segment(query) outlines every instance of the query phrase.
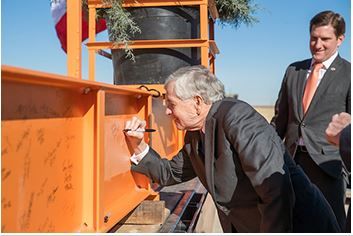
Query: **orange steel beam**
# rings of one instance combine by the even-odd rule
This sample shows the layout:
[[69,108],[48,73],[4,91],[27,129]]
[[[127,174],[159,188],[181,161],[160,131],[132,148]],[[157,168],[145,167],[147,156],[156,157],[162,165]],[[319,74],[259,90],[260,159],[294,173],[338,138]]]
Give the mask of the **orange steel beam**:
[[[129,43],[129,47],[133,49],[156,48],[174,48],[197,47],[208,47],[209,44],[207,39],[171,39],[169,40],[140,40],[132,41]],[[124,49],[125,47],[126,46],[122,43],[104,42],[97,42],[93,43],[87,43],[86,46],[91,50],[95,50],[107,48],[112,49]]]
[[[151,111],[149,103],[150,96],[142,96],[137,93],[124,97],[111,90],[106,90],[98,95],[98,113],[102,119],[96,123],[101,123],[100,139],[97,136],[98,147],[101,146],[97,159],[102,168],[98,168],[101,172],[98,182],[104,187],[98,191],[99,196],[100,210],[98,216],[98,228],[102,231],[106,231],[110,229],[112,224],[114,224],[120,220],[122,216],[125,216],[142,201],[146,198],[145,192],[152,194],[147,177],[142,175],[137,175],[130,171],[130,163],[128,149],[122,129],[123,129],[125,121],[133,116],[137,116],[144,119],[149,122],[150,111]],[[119,196],[119,204],[117,204],[117,196]],[[144,139],[148,142],[147,134]],[[121,202],[124,202],[124,206],[122,206]]]
[[[142,1],[138,2],[134,0],[125,0],[122,7],[143,7],[166,6],[184,6],[191,5],[200,7],[200,39],[186,39],[154,40],[139,40],[130,42],[129,47],[133,49],[156,48],[174,48],[199,47],[201,50],[201,64],[209,68],[214,72],[214,55],[219,53],[217,46],[213,40],[213,36],[210,37],[208,17],[208,10],[211,16],[214,20],[218,17],[218,12],[216,8],[214,0],[204,0],[200,1],[190,0],[182,0],[178,1],[168,0],[156,0]],[[96,50],[105,49],[124,49],[125,45],[124,44],[108,42],[90,42],[86,44],[90,52],[90,56],[94,54]],[[95,8],[107,8],[111,5],[103,5],[102,0],[88,0],[88,4]],[[177,130],[177,146],[182,147],[184,133]],[[90,63],[90,66],[94,67],[95,66]],[[213,56],[209,57],[210,52]],[[156,90],[161,91],[161,88]]]
[[200,39],[205,40],[207,40],[209,38],[208,31],[208,10],[207,5],[200,5]]
[[[146,91],[146,86],[148,90],[149,89],[156,90],[160,93],[160,97],[149,97],[152,101],[152,109],[151,118],[149,122],[150,126],[156,128],[157,132],[149,134],[153,137],[151,145],[160,155],[164,157],[171,158],[182,148],[184,141],[184,132],[177,130],[175,124],[169,116],[165,114],[165,102],[164,98],[165,94],[164,84],[149,84],[144,86],[141,90]],[[142,85],[138,84],[133,85],[119,85],[119,87],[124,88],[138,88]],[[153,94],[156,95],[156,93]]]
[[95,189],[95,204],[96,202],[95,211],[96,216],[95,219],[95,225],[94,225],[96,229],[101,229],[104,225],[104,209],[103,194],[104,178],[101,177],[104,176],[104,118],[105,112],[104,108],[105,100],[105,91],[100,90],[97,94],[96,101],[97,104],[96,117],[95,137],[96,151],[95,149],[96,155],[95,162],[96,166],[95,181],[96,184]]
[[[208,36],[209,38],[208,29],[208,9],[207,4],[205,5],[200,5],[200,37],[202,40],[206,40],[208,43]],[[204,45],[206,46],[201,46],[201,64],[207,67],[209,67],[208,55],[209,51],[209,44]]]
[[[177,0],[179,1],[171,0],[155,0],[143,1],[129,0],[125,0],[123,3],[122,7],[144,7],[165,6],[185,6],[207,4],[207,0]],[[90,4],[97,8],[107,8],[111,7],[111,5],[102,3],[102,0],[88,0],[88,4]]]
[[33,84],[49,85],[61,87],[70,87],[75,89],[83,93],[87,93],[87,91],[92,91],[101,89],[116,93],[125,95],[137,93],[143,95],[153,95],[153,92],[149,92],[144,90],[138,90],[131,87],[126,87],[113,85],[94,81],[79,80],[75,80],[71,77],[49,73],[15,67],[14,66],[2,65],[1,68],[2,81],[10,79],[16,82],[25,82],[27,81]]
[[203,0],[204,1],[186,0],[172,1],[158,0],[154,0],[147,2],[141,2],[139,3],[134,0],[125,0],[123,4],[123,7],[143,7],[162,6],[185,6],[196,5],[207,4],[207,2]]
[[11,207],[2,207],[2,228],[4,232],[105,232],[126,215],[148,196],[152,193],[147,177],[131,174],[129,157],[131,153],[127,146],[123,132],[124,121],[135,115],[148,120],[151,112],[150,93],[145,91],[83,80],[75,80],[68,77],[2,65],[2,173],[12,173],[2,180],[2,202],[11,202]]
[[87,111],[83,120],[83,128],[84,132],[83,139],[83,146],[82,153],[84,157],[84,160],[82,164],[83,171],[82,192],[82,205],[86,207],[82,207],[82,219],[81,232],[85,233],[98,231],[95,223],[95,216],[96,207],[95,203],[96,197],[95,189],[96,185],[91,183],[95,180],[95,171],[91,171],[95,169],[96,151],[96,146],[95,139],[96,131],[95,126],[91,125],[95,123],[96,115],[97,103],[93,96],[89,94],[89,86],[82,92],[86,93],[86,99],[89,97],[93,97],[92,101],[92,105]]
[[[95,36],[96,34],[96,9],[90,5],[89,6],[89,40],[87,41],[91,42],[95,42],[96,38]],[[88,51],[89,69],[88,76],[89,80],[94,81],[95,79],[95,63],[96,59],[95,55],[95,51],[91,50]]]
[[82,17],[81,13],[82,5],[81,1],[67,1],[67,60],[68,76],[73,77],[77,79],[81,79],[81,49],[82,35],[81,31],[82,31],[81,27]]

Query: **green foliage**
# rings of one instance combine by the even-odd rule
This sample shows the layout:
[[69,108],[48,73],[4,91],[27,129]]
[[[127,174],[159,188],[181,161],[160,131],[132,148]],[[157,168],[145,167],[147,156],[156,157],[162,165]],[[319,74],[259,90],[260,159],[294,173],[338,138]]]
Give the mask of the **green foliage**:
[[228,25],[232,26],[236,28],[242,23],[246,24],[247,25],[251,25],[259,21],[252,15],[256,12],[255,11],[259,9],[258,5],[254,4],[253,6],[251,0],[215,0],[217,11],[218,9],[220,23],[223,25]]
[[[133,50],[129,47],[130,39],[135,33],[141,33],[141,30],[133,20],[130,13],[126,9],[122,7],[123,0],[102,0],[102,4],[112,6],[109,8],[98,8],[96,11],[96,18],[105,18],[108,30],[109,40],[114,43],[123,43],[125,46],[124,50],[126,54],[126,58],[128,58],[135,61],[135,56],[134,58]],[[87,0],[82,0],[82,6],[84,11],[88,14],[88,5]]]
[[111,42],[119,42],[125,44],[125,49],[126,57],[134,60],[134,56],[132,50],[129,46],[130,37],[137,33],[141,33],[140,29],[133,20],[130,13],[123,8],[121,4],[122,0],[104,0],[104,3],[109,3],[113,6],[111,8],[105,9],[105,16],[108,30],[109,34],[109,38]]
[[[129,42],[131,37],[136,33],[141,33],[141,30],[132,18],[130,13],[122,7],[123,0],[103,0],[103,3],[113,6],[111,8],[97,9],[97,17],[103,17],[106,19],[110,42],[121,43],[125,44],[125,49],[126,57],[133,60],[135,59],[131,48],[129,48]],[[228,25],[237,28],[243,23],[247,25],[251,25],[257,22],[257,19],[252,15],[259,9],[257,4],[252,5],[252,0],[215,0],[216,6],[219,13],[219,21],[221,25]],[[87,10],[87,0],[82,0],[83,7]]]

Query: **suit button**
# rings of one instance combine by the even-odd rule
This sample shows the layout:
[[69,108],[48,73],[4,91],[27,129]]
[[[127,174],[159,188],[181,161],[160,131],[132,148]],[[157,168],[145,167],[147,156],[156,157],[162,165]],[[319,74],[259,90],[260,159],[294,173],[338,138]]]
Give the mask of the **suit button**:
[[302,127],[305,127],[306,125],[303,121],[301,124]]

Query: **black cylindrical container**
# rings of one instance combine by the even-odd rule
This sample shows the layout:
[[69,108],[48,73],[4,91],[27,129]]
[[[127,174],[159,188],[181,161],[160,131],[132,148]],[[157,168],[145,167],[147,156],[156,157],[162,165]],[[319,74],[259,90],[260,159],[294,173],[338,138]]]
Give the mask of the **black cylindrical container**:
[[[135,62],[125,58],[125,54],[123,50],[112,50],[112,60],[114,68],[114,84],[163,84],[168,76],[180,67],[200,64],[200,48],[171,48],[165,49],[159,48],[157,49],[137,49],[133,50],[135,57]],[[134,20],[141,29],[141,34],[137,33],[131,40],[149,40],[172,39],[192,39],[199,38],[199,24],[199,8],[191,7],[143,7],[139,8],[128,8]]]

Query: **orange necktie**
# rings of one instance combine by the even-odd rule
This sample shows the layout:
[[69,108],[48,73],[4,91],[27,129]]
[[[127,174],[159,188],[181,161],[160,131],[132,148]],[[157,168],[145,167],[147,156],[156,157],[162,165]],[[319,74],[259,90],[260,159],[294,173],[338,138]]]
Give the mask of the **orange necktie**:
[[317,86],[317,85],[319,78],[319,70],[322,68],[323,64],[321,63],[316,63],[318,64],[314,64],[311,72],[307,80],[304,94],[303,99],[303,108],[305,114],[307,110],[315,93]]

